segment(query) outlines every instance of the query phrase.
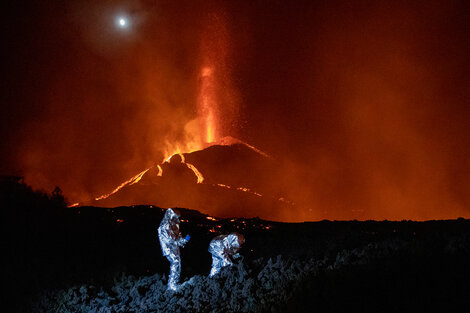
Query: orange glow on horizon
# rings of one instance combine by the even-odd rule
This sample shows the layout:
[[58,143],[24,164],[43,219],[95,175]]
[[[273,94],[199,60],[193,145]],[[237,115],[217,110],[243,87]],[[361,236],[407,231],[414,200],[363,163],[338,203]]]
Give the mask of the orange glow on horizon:
[[[327,219],[422,220],[470,217],[470,132],[466,62],[468,49],[461,21],[463,1],[450,6],[443,1],[424,6],[400,1],[392,6],[379,2],[350,6],[347,1],[305,7],[301,14],[286,2],[268,7],[261,3],[246,5],[239,2],[211,1],[184,7],[170,1],[147,17],[131,41],[114,42],[97,27],[80,28],[81,35],[71,39],[69,31],[50,37],[51,42],[70,40],[70,48],[58,58],[46,58],[57,45],[37,45],[35,52],[45,52],[38,60],[31,59],[31,73],[25,76],[19,71],[5,107],[21,119],[5,126],[2,173],[20,175],[35,189],[48,190],[60,185],[71,207],[87,205],[94,200],[107,200],[97,204],[117,203],[141,187],[127,202],[163,205],[172,195],[183,206],[192,206],[209,215],[246,217],[253,212],[280,221],[307,221]],[[187,155],[214,145],[243,143],[229,136],[248,141],[255,152],[217,147]],[[185,164],[174,170],[167,163],[176,154],[181,155]],[[148,189],[149,196],[155,193],[155,202],[143,198]],[[213,192],[233,202],[214,199]],[[18,54],[19,68],[23,68],[22,54]],[[210,204],[224,209],[209,211]],[[259,12],[266,12],[266,18],[259,19]],[[41,59],[48,60],[47,66],[41,65]],[[265,209],[256,203],[267,203]],[[180,180],[178,170],[185,175]],[[184,193],[177,188],[191,190]]]

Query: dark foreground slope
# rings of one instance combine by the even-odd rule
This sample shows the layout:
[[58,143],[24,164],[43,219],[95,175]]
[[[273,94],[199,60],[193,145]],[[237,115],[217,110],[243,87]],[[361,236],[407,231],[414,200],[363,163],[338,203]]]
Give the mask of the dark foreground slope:
[[[34,312],[303,312],[427,312],[431,311],[460,312],[459,305],[467,305],[470,274],[470,221],[462,219],[446,221],[412,222],[365,221],[333,222],[327,221],[292,224],[267,222],[259,219],[230,219],[214,220],[198,212],[182,209],[182,232],[191,234],[191,240],[182,251],[182,281],[189,281],[178,294],[166,291],[168,264],[161,254],[156,231],[164,210],[150,206],[123,207],[111,209],[90,207],[66,208],[57,204],[47,210],[37,207],[30,209],[31,202],[9,200],[2,206],[7,233],[3,248],[7,265],[2,267],[2,276],[8,289],[2,296],[2,307],[7,312],[29,311]],[[217,279],[207,279],[211,260],[207,247],[213,235],[237,231],[245,235],[246,243],[241,252],[244,258],[238,265],[221,273]]]

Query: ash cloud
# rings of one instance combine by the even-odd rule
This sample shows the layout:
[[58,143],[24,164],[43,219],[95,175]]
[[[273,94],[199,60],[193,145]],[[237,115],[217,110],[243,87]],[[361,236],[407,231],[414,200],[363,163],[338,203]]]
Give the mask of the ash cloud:
[[[236,105],[221,103],[227,135],[237,136],[284,162],[284,181],[267,183],[280,185],[301,209],[282,213],[286,220],[337,219],[422,219],[467,217],[469,202],[469,90],[468,6],[464,1],[429,1],[421,4],[374,2],[353,5],[346,1],[327,2],[299,1],[292,3],[212,1],[192,1],[182,4],[167,1],[117,5],[112,1],[95,4],[80,1],[73,4],[35,4],[23,11],[21,7],[12,8],[8,22],[14,31],[6,36],[10,52],[2,111],[2,173],[23,173],[34,186],[50,190],[58,184],[69,198],[91,197],[108,192],[121,182],[161,160],[168,142],[184,142],[189,123],[196,118],[199,69],[205,61],[201,48],[201,38],[210,28],[206,24],[214,12],[224,17],[223,33],[229,39],[222,64],[228,75],[219,91],[224,99],[235,99]],[[137,20],[129,33],[119,33],[99,19],[125,9]]]
[[[199,52],[198,18],[193,17],[189,8],[168,7],[145,4],[117,4],[111,1],[91,4],[81,1],[60,8],[56,5],[45,5],[42,18],[35,21],[44,29],[35,31],[26,38],[23,45],[35,50],[28,60],[32,65],[30,83],[23,80],[21,71],[16,73],[16,80],[25,82],[23,88],[35,94],[25,100],[25,108],[8,108],[14,113],[33,108],[33,114],[22,119],[20,131],[15,133],[16,143],[15,167],[26,176],[27,181],[38,187],[49,189],[58,183],[70,199],[81,199],[94,196],[114,188],[117,182],[127,179],[144,168],[162,160],[166,142],[184,141],[186,123],[195,117],[194,111],[197,92],[197,83]],[[116,28],[112,20],[119,11],[129,12],[132,19],[131,29],[126,32]],[[42,36],[42,42],[36,42],[35,35]],[[8,166],[4,172],[12,172]]]

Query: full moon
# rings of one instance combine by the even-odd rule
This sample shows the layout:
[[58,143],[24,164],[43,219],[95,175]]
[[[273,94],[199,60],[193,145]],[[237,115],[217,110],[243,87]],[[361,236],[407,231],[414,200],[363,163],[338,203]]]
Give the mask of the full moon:
[[129,23],[128,22],[127,18],[123,17],[119,17],[116,19],[117,25],[121,28],[127,28]]

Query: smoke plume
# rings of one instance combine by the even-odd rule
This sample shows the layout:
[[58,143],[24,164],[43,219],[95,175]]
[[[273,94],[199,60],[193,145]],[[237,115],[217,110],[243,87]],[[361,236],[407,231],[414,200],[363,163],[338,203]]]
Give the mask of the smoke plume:
[[[32,4],[27,10],[11,5],[7,19],[8,29],[13,29],[6,37],[8,56],[7,73],[2,100],[2,173],[23,175],[34,187],[50,190],[58,184],[71,201],[85,200],[111,191],[119,184],[175,152],[189,152],[225,136],[237,137],[268,153],[279,162],[283,176],[279,181],[265,181],[268,185],[283,191],[298,209],[279,213],[283,220],[346,219],[428,219],[468,217],[470,198],[469,127],[469,32],[468,9],[465,1],[388,2],[310,1],[281,2],[256,0],[247,2],[215,1],[142,1],[138,3],[112,1]],[[119,31],[112,20],[124,11],[132,22],[128,30]]]

